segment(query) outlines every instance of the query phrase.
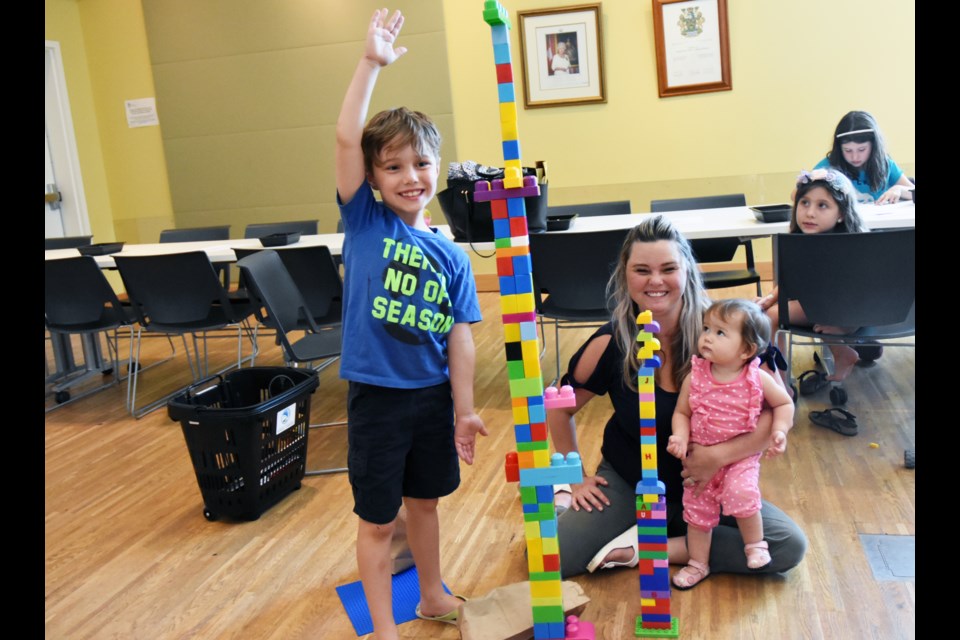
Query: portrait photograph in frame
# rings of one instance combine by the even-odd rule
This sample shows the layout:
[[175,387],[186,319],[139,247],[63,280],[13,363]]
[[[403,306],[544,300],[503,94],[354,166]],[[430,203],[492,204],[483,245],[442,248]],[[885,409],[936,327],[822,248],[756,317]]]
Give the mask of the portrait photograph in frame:
[[652,0],[654,29],[657,63],[659,96],[663,97],[732,90],[729,49],[729,38],[727,14],[727,0]]
[[606,102],[604,87],[601,18],[601,3],[594,3],[555,8],[518,11],[525,108],[551,107]]

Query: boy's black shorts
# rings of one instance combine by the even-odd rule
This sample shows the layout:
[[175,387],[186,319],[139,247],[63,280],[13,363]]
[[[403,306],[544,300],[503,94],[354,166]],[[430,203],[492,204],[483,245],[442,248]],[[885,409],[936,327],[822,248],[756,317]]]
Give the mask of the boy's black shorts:
[[388,524],[396,518],[404,496],[423,499],[438,498],[452,493],[460,484],[459,464],[454,442],[454,410],[449,382],[421,389],[400,389],[383,387],[350,381],[348,400],[348,473],[355,501],[354,512],[363,520],[376,524]]

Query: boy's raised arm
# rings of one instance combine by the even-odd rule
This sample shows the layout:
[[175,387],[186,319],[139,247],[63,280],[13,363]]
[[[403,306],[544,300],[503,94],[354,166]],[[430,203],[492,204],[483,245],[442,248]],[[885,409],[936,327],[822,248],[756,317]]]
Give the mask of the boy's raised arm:
[[381,67],[389,65],[406,52],[406,47],[393,47],[404,21],[399,9],[386,22],[387,9],[374,11],[369,25],[364,54],[359,61],[353,77],[345,95],[337,122],[335,159],[337,191],[343,204],[350,201],[365,178],[363,155],[360,143],[373,90]]

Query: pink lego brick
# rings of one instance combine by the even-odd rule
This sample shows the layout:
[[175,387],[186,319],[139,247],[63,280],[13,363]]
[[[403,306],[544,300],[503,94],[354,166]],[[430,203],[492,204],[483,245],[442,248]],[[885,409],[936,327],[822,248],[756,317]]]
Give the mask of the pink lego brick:
[[544,390],[544,406],[548,409],[566,407],[572,407],[576,406],[576,402],[573,387],[569,385],[563,385],[559,390],[555,387],[549,387]]

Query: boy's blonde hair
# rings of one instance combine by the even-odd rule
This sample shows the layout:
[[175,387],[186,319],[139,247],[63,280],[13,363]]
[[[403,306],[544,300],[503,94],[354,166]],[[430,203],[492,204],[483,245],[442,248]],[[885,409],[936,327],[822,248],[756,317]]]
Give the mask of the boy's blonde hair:
[[365,127],[361,139],[361,148],[363,152],[365,169],[368,175],[372,174],[374,164],[384,150],[403,148],[410,144],[420,155],[431,155],[438,161],[441,141],[440,133],[430,117],[418,111],[414,111],[404,107],[381,111],[372,117]]

